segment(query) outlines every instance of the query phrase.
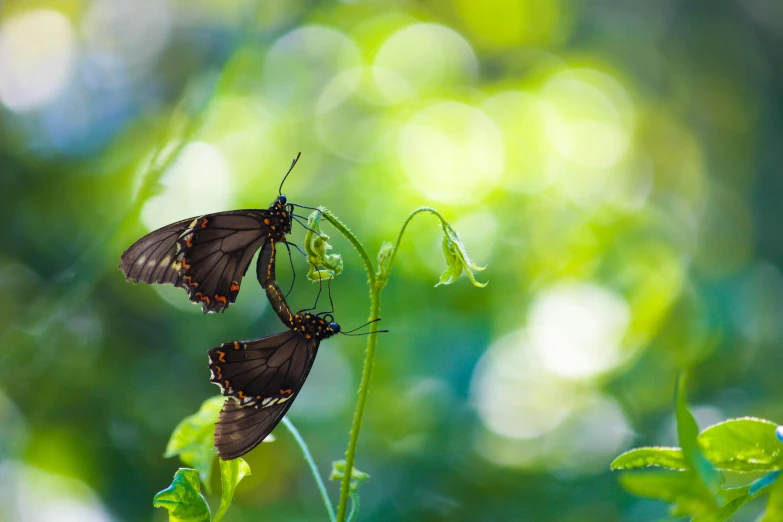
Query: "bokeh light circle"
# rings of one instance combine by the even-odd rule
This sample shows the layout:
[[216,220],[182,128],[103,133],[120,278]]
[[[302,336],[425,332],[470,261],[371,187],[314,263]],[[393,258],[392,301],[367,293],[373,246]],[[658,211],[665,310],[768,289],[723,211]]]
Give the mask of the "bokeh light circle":
[[562,383],[546,371],[532,348],[526,331],[520,330],[497,340],[484,354],[475,369],[471,391],[473,400],[482,421],[489,431],[506,438],[517,439],[529,439],[538,437],[554,429],[567,418],[572,408],[570,399],[573,386]]
[[10,18],[0,27],[0,101],[11,110],[22,112],[36,109],[52,101],[68,84],[72,75],[76,58],[76,37],[70,21],[61,13],[48,9],[34,9]]
[[399,99],[407,95],[431,93],[448,85],[471,83],[478,73],[478,63],[474,51],[462,35],[442,25],[427,23],[409,25],[391,35],[382,45],[375,56],[374,65],[381,71],[391,71],[397,75],[377,73],[376,78],[379,87],[390,99]]
[[482,111],[474,107],[456,102],[439,102],[417,112],[400,130],[397,142],[397,155],[400,166],[414,187],[433,200],[458,204],[464,204],[479,201],[495,187],[505,168],[505,154],[502,134],[495,123]]
[[624,361],[626,356],[621,346],[630,322],[630,311],[625,301],[618,295],[597,285],[586,283],[563,283],[541,293],[532,304],[528,320],[532,345],[546,369],[556,375],[567,378],[589,378],[611,370]]
[[303,106],[308,107],[316,100],[325,83],[341,71],[362,65],[361,52],[355,43],[344,33],[329,27],[313,25],[298,28],[284,35],[275,42],[267,53],[263,73],[264,94],[271,100],[289,109]]
[[181,220],[189,216],[197,216],[212,212],[222,211],[230,207],[233,199],[233,174],[228,164],[218,149],[205,142],[192,142],[185,146],[178,158],[160,182],[165,188],[161,193],[149,199],[142,208],[141,220],[148,229],[152,230],[164,225]]

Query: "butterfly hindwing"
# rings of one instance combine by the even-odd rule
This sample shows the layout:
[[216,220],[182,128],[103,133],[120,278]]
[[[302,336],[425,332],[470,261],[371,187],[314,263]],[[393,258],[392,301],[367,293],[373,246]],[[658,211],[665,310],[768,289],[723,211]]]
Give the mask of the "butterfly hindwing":
[[241,210],[212,214],[178,222],[154,231],[140,239],[124,252],[121,258],[120,268],[128,280],[146,283],[169,283],[187,290],[190,300],[201,304],[203,313],[223,311],[236,299],[242,279],[253,256],[269,235],[269,228],[266,222],[267,210]]
[[215,424],[214,443],[220,458],[226,460],[233,459],[243,455],[253,449],[268,436],[281,420],[290,406],[290,401],[265,408],[241,407],[233,399],[227,399],[219,416],[219,421]]
[[312,367],[319,344],[318,339],[306,339],[301,332],[288,331],[251,341],[233,341],[209,350],[211,381],[219,385],[224,395],[228,397],[215,428],[215,444],[221,458],[231,459],[250,451],[268,435],[282,418],[302,387]]

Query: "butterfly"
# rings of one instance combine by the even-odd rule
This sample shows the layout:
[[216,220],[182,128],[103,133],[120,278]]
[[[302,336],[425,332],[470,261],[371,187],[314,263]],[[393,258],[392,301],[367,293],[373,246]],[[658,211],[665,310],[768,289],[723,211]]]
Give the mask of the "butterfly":
[[[252,209],[228,211],[205,215],[180,221],[151,232],[137,241],[122,254],[119,267],[123,272],[127,280],[134,282],[169,284],[186,289],[191,301],[201,304],[203,313],[213,313],[223,311],[237,299],[242,280],[256,251],[266,244],[277,242],[286,243],[286,234],[291,233],[292,221],[297,217],[294,213],[294,204],[288,203],[285,195],[280,194],[268,209]],[[298,155],[293,161],[284,181],[298,160]]]
[[291,315],[293,328],[281,333],[246,341],[231,341],[208,351],[211,382],[220,386],[222,394],[228,397],[215,425],[214,441],[219,457],[225,460],[234,459],[252,450],[269,435],[286,413],[301,389],[313,365],[321,341],[340,332],[340,327],[329,312],[316,314],[301,311]]

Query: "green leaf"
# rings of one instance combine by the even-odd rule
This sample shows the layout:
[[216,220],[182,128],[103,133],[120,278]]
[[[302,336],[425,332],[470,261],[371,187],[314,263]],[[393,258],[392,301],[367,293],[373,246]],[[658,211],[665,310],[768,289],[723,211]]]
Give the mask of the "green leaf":
[[210,511],[207,503],[200,491],[199,474],[197,470],[181,468],[177,471],[171,484],[168,488],[156,494],[153,500],[153,506],[165,508],[169,511],[169,522],[210,522]]
[[442,241],[442,248],[447,267],[440,277],[439,281],[435,286],[445,285],[453,283],[464,271],[473,285],[480,287],[486,286],[486,283],[481,283],[477,282],[472,271],[481,271],[486,268],[475,265],[468,257],[466,250],[457,233],[449,225],[444,222],[442,228],[444,233]]
[[[713,497],[718,491],[723,481],[722,474],[716,470],[702,452],[697,442],[698,432],[697,423],[687,407],[685,388],[685,378],[682,374],[678,380],[675,400],[678,438],[686,461],[691,469],[695,471],[695,477],[698,481]],[[717,504],[713,501],[713,505],[717,508]]]
[[[330,475],[330,480],[337,481],[341,481],[345,475],[346,463],[344,459],[340,461],[333,461],[332,466],[332,471]],[[368,474],[361,471],[354,467],[351,474],[351,491],[357,491],[360,484],[370,478]]]
[[714,466],[720,469],[742,472],[766,472],[783,469],[783,446],[776,436],[777,424],[767,420],[747,417],[728,420],[710,427],[703,431],[698,438],[699,445],[705,455]]
[[213,444],[214,425],[218,418],[219,412],[225,400],[221,395],[210,398],[203,402],[198,412],[183,419],[173,431],[168,443],[164,456],[168,458],[178,456],[183,464],[196,469],[207,491],[210,492],[210,481],[213,458],[216,453]]
[[630,450],[617,457],[611,464],[611,471],[622,470],[638,469],[650,467],[660,467],[667,468],[672,470],[681,471],[688,469],[688,465],[684,457],[681,449],[676,447],[643,447]]
[[327,253],[333,248],[327,242],[330,237],[321,231],[320,224],[323,214],[321,210],[316,210],[309,216],[307,225],[308,229],[305,238],[305,249],[310,267],[307,276],[310,281],[319,281],[332,278],[341,273],[343,269],[343,261],[341,255]]
[[222,489],[220,505],[213,522],[219,522],[227,511],[232,501],[237,484],[246,476],[251,474],[249,465],[241,458],[237,458],[232,460],[220,460],[221,478]]
[[766,475],[746,486],[726,489],[721,492],[721,496],[724,498],[725,504],[718,510],[712,513],[695,517],[691,522],[721,522],[727,520],[746,503],[754,499],[760,495],[768,488],[777,482],[781,471],[777,471]]
[[699,482],[694,480],[692,473],[668,471],[646,471],[648,472],[626,473],[619,476],[619,482],[628,492],[641,497],[662,500],[673,505],[671,510],[673,516],[708,514],[716,510],[715,501],[706,489]]

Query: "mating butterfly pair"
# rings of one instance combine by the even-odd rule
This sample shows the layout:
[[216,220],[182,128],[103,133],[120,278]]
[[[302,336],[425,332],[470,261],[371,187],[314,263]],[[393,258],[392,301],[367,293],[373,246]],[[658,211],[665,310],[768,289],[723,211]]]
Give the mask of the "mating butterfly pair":
[[[291,233],[295,207],[281,193],[267,210],[256,209],[219,212],[173,223],[142,237],[122,254],[120,267],[128,281],[167,284],[185,288],[191,301],[201,304],[203,313],[224,312],[237,298],[242,280],[256,251],[261,250],[257,264],[257,277],[275,311],[289,330],[274,335],[247,341],[233,341],[209,350],[211,382],[218,384],[227,398],[215,428],[215,445],[221,459],[232,459],[245,454],[259,444],[280,422],[300,390],[312,367],[320,341],[340,332],[339,326],[328,313],[315,314],[305,310],[295,313],[291,311],[276,281],[275,272],[276,243],[286,243],[286,234]],[[297,155],[283,181],[297,162]]]

